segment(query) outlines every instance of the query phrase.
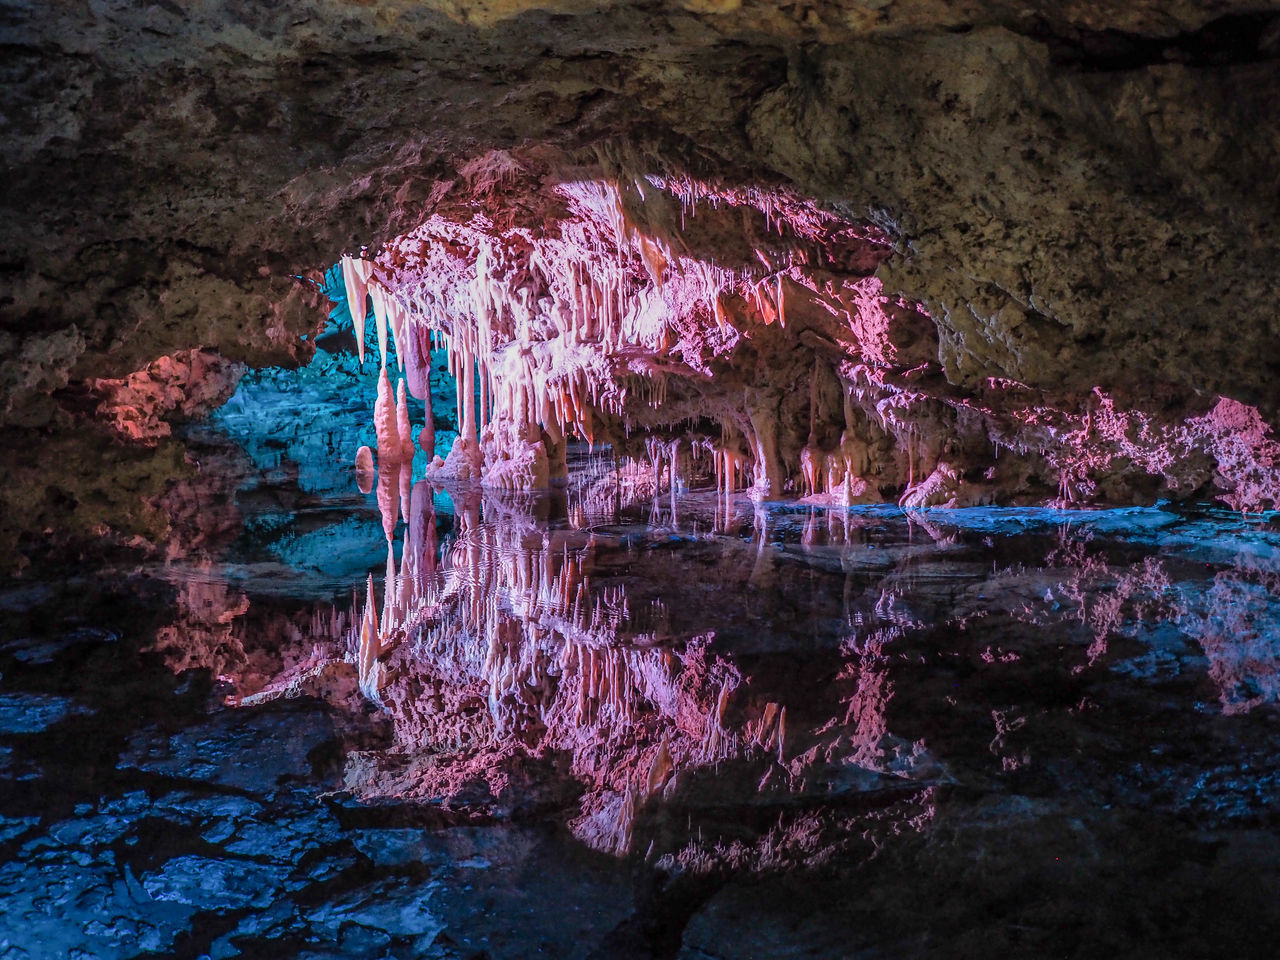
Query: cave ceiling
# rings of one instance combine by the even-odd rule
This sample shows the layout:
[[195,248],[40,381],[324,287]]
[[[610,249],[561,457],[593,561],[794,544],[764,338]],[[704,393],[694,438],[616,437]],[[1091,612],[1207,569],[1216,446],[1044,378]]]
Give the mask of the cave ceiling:
[[[0,266],[0,417],[10,430],[56,433],[138,371],[227,371],[223,393],[205,383],[198,401],[179,385],[168,406],[191,415],[231,391],[237,366],[305,363],[325,314],[309,278],[347,252],[379,254],[435,216],[462,223],[479,210],[500,228],[552,222],[554,184],[685,177],[716,190],[791,197],[814,217],[838,220],[880,245],[870,268],[888,301],[933,321],[924,343],[948,402],[1001,381],[1067,398],[1098,397],[1186,424],[1223,397],[1258,408],[1269,423],[1277,413],[1277,187],[1280,183],[1280,3],[1221,0],[1026,0],[1020,3],[864,0],[781,5],[734,0],[635,3],[318,1],[304,4],[67,2],[5,3]],[[733,269],[743,237],[709,220],[701,235],[685,229],[677,245],[706,264]],[[514,157],[520,173],[496,193],[465,173],[487,156]]]

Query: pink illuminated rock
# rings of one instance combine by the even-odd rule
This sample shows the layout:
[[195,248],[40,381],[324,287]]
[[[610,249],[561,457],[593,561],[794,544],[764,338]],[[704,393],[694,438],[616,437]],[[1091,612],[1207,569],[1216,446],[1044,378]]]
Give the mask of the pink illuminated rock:
[[406,385],[402,378],[397,385],[396,414],[396,424],[397,434],[400,444],[400,459],[406,462],[412,461],[414,454],[413,434],[411,428],[407,404]]
[[[1103,390],[1057,395],[1002,376],[957,387],[943,366],[938,322],[917,305],[886,294],[878,276],[895,258],[885,235],[780,187],[744,186],[639,171],[595,170],[568,177],[542,153],[510,152],[474,159],[419,227],[387,243],[376,259],[376,313],[392,318],[411,393],[430,395],[429,340],[443,348],[456,385],[457,440],[437,463],[432,431],[419,435],[432,479],[477,481],[497,489],[520,490],[564,482],[567,445],[607,446],[620,460],[655,464],[648,438],[674,443],[653,491],[707,483],[727,496],[741,489],[757,500],[796,495],[815,505],[886,501],[917,509],[997,503],[1138,502],[1160,496],[1204,495],[1209,484],[1238,509],[1261,509],[1280,493],[1280,459],[1256,423],[1234,430],[1195,397],[1146,407]],[[409,455],[404,423],[397,425],[402,457]]]
[[358,487],[362,493],[367,494],[372,491],[374,480],[376,474],[372,450],[367,446],[361,446],[358,450],[354,461]]
[[203,416],[227,400],[239,381],[243,368],[211,352],[199,350],[189,350],[159,358],[144,368],[120,379],[98,379],[90,382],[91,390],[102,398],[97,412],[109,420],[117,432],[130,439],[152,442],[171,434],[170,421]]
[[374,412],[374,424],[380,463],[399,462],[403,454],[403,447],[400,439],[397,418],[396,400],[386,373],[386,367],[380,368]]

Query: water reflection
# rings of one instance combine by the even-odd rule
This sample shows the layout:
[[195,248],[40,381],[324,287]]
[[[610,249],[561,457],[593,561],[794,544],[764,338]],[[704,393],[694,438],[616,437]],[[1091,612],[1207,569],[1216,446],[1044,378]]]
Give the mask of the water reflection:
[[169,501],[174,534],[156,566],[9,592],[0,653],[0,763],[11,777],[0,797],[1,891],[9,941],[60,955],[135,956],[145,921],[150,950],[217,956],[339,951],[345,956],[515,956],[788,955],[984,955],[1005,930],[999,955],[1146,955],[1178,955],[1186,929],[1216,949],[1240,941],[1242,909],[1251,918],[1244,956],[1274,953],[1279,757],[1274,745],[1280,682],[1280,533],[1217,512],[977,510],[908,514],[889,508],[826,510],[663,489],[655,504],[653,471],[621,471],[602,457],[582,464],[561,494],[512,498],[424,485],[400,470],[370,473],[369,494],[306,492],[281,468],[268,480],[221,469],[219,487],[174,484]]
[[[891,837],[928,830],[942,796],[960,786],[990,788],[1014,776],[1020,790],[1064,776],[1094,783],[1122,775],[1063,754],[1063,729],[1087,752],[1107,739],[1086,716],[1095,710],[1122,724],[1155,708],[1134,691],[1176,689],[1190,718],[1210,698],[1230,717],[1277,701],[1280,633],[1275,545],[1263,534],[1261,550],[1239,552],[1189,521],[1143,513],[1121,532],[1057,519],[986,513],[977,525],[960,516],[788,509],[720,497],[668,497],[624,509],[617,476],[588,478],[563,497],[501,497],[429,486],[398,467],[378,473],[377,499],[387,540],[386,570],[360,584],[349,609],[314,610],[309,628],[281,641],[280,669],[238,675],[232,701],[242,707],[307,693],[357,715],[371,705],[390,727],[389,745],[347,755],[345,788],[364,801],[427,801],[463,821],[553,815],[593,849],[684,871],[770,869],[874,855]],[[1160,731],[1118,733],[1139,753],[1177,739],[1180,720],[1162,716]]]

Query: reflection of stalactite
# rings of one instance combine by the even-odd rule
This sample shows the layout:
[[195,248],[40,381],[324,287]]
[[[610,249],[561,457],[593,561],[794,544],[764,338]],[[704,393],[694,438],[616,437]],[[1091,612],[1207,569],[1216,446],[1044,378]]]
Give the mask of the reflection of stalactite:
[[362,445],[357,451],[355,459],[355,466],[357,485],[360,492],[367,495],[373,491],[375,479],[375,471],[373,454],[370,448]]
[[389,543],[393,539],[399,516],[400,493],[399,488],[399,472],[398,465],[392,461],[384,460],[380,458],[378,464],[377,491],[377,501],[384,533]]
[[1231,567],[1217,572],[1202,598],[1186,598],[1177,621],[1179,626],[1197,639],[1209,660],[1209,674],[1218,692],[1224,715],[1236,715],[1246,713],[1262,705],[1280,703],[1280,635],[1274,627],[1280,612],[1280,561],[1273,557],[1236,556]]
[[[454,535],[439,552],[431,488],[422,482],[411,489],[398,555],[390,548],[383,583],[368,577],[353,613],[343,649],[299,663],[299,668],[246,703],[294,693],[308,684],[351,705],[356,694],[375,705],[392,726],[396,756],[412,758],[391,771],[366,756],[347,783],[360,796],[441,797],[446,805],[508,810],[513,802],[542,803],[548,780],[567,779],[581,809],[568,823],[575,836],[596,849],[620,855],[652,850],[655,859],[689,841],[696,849],[690,869],[728,861],[767,866],[803,849],[812,827],[791,824],[790,813],[754,847],[720,850],[715,841],[667,836],[663,810],[690,790],[701,791],[725,773],[762,803],[841,778],[826,773],[848,763],[907,777],[922,755],[888,736],[883,719],[887,693],[872,704],[871,687],[886,691],[887,659],[870,639],[848,650],[866,680],[865,710],[850,707],[845,723],[813,730],[805,725],[804,710],[763,688],[746,687],[736,668],[712,655],[710,637],[672,638],[666,607],[657,602],[636,605],[616,579],[597,584],[597,563],[611,563],[616,544],[604,547],[606,535],[540,526],[521,506],[470,494],[456,498]],[[848,820],[823,843],[838,845],[862,834]],[[891,593],[880,605],[883,618],[903,618]],[[334,677],[342,669],[348,679],[345,688]]]
[[[357,666],[358,685],[362,693],[373,702],[381,705],[381,665],[378,659],[382,652],[381,626],[378,621],[374,599],[374,587],[372,574],[367,581],[366,598],[359,624],[357,643],[355,654]],[[387,566],[391,566],[390,555]]]
[[657,602],[634,610],[621,586],[591,587],[594,536],[566,531],[546,534],[516,513],[496,522],[481,521],[472,508],[460,503],[457,535],[437,561],[429,486],[420,483],[413,489],[398,571],[390,554],[379,619],[376,584],[370,579],[351,645],[361,691],[376,704],[395,703],[391,718],[408,744],[439,722],[433,701],[388,691],[386,665],[391,650],[400,676],[415,676],[413,690],[437,683],[483,692],[484,722],[473,716],[468,734],[456,719],[445,722],[455,742],[492,745],[533,736],[542,746],[572,752],[574,772],[590,780],[600,776],[595,755],[603,744],[622,744],[637,736],[650,743],[643,766],[608,783],[619,792],[615,813],[599,822],[613,824],[591,842],[619,853],[629,848],[632,821],[645,798],[659,793],[683,765],[715,764],[740,753],[747,744],[782,759],[787,739],[785,708],[771,703],[757,737],[732,731],[725,722],[729,701],[740,680],[734,672],[718,665],[690,687],[686,656],[661,644],[667,633],[665,610]]

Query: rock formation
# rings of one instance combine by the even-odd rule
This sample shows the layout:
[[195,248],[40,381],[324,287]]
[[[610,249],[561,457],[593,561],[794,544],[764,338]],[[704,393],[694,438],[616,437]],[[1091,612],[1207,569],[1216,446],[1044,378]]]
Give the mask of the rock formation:
[[[631,309],[645,288],[665,299],[701,291],[660,334],[612,342],[688,366],[694,375],[627,373],[669,390],[672,416],[654,417],[651,396],[612,394],[605,380],[564,380],[538,430],[502,406],[522,379],[494,375],[489,441],[461,450],[452,465],[512,486],[557,478],[561,426],[613,441],[631,426],[709,442],[722,471],[763,492],[901,499],[908,506],[1028,498],[1132,500],[1168,495],[1226,495],[1250,509],[1270,503],[1277,410],[1276,184],[1280,179],[1280,4],[1270,0],[972,0],[862,0],[782,6],[749,0],[695,0],[588,7],[562,0],[312,3],[304,11],[215,1],[194,7],[54,2],[6,12],[0,247],[0,411],[8,449],[52,449],[110,396],[103,386],[204,351],[247,366],[304,362],[321,315],[309,273],[365,247],[395,296],[413,279],[402,239],[456,228],[485,241],[483,285],[561,296],[585,279],[529,269],[530,248],[556,239],[517,233],[601,222],[587,192],[615,190],[621,219],[590,273],[605,310]],[[460,294],[478,282],[482,250],[450,251]],[[896,358],[875,357],[876,303],[888,313]],[[741,384],[743,396],[707,399],[706,374]],[[493,351],[458,328],[449,336],[471,356]],[[706,423],[685,423],[695,398],[719,407]],[[199,402],[169,404],[176,417],[216,399],[202,383]],[[451,315],[424,321],[438,331],[482,318]],[[1245,420],[1252,446],[1221,425]],[[887,401],[882,424],[865,407]]]
[[[707,481],[730,493],[740,484],[760,498],[799,494],[818,504],[895,500],[907,508],[1017,502],[1113,502],[1217,494],[1240,510],[1260,510],[1278,502],[1280,451],[1257,409],[1228,398],[1190,394],[1154,373],[1141,385],[1097,370],[1098,382],[1086,389],[1055,361],[988,357],[980,380],[970,383],[955,347],[990,336],[992,331],[949,331],[922,304],[887,294],[882,282],[907,258],[877,224],[828,211],[790,189],[640,173],[644,161],[629,155],[578,166],[542,147],[535,153],[495,151],[470,162],[424,224],[390,242],[365,267],[371,289],[403,319],[401,337],[443,343],[457,384],[458,439],[448,457],[428,468],[436,479],[479,480],[490,487],[527,489],[564,476],[565,442],[571,437],[669,467],[668,483]],[[426,376],[421,351],[408,362]]]

